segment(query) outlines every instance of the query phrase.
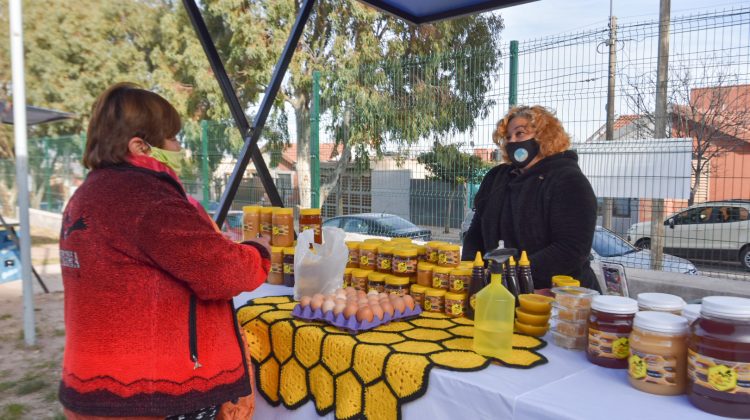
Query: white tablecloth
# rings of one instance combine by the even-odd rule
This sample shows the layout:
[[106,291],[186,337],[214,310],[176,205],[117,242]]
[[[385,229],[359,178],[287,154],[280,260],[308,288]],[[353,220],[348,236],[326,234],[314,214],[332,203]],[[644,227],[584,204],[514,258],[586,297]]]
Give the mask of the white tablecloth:
[[[431,369],[428,388],[424,396],[402,406],[403,419],[453,420],[458,419],[532,419],[536,420],[593,419],[683,420],[721,418],[701,411],[690,404],[686,396],[667,397],[654,395],[638,391],[629,385],[626,370],[607,369],[589,363],[583,352],[566,350],[553,345],[552,336],[547,336],[548,345],[539,351],[550,361],[546,364],[528,370],[508,368],[492,365],[483,370],[475,372],[453,372],[437,368]],[[295,410],[288,410],[282,406],[273,407],[257,394],[255,418],[264,420],[283,419],[314,419],[318,417],[312,401]],[[234,299],[237,308],[255,297],[292,294],[292,288],[265,284],[252,293],[243,293]],[[326,418],[334,419],[331,412]]]

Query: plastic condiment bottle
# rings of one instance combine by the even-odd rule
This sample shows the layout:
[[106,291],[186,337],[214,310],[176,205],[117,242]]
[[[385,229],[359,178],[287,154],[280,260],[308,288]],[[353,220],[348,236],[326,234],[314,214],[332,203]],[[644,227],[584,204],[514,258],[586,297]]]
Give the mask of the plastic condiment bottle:
[[465,315],[469,319],[474,319],[474,310],[476,303],[475,301],[477,292],[486,286],[486,275],[484,267],[484,262],[482,259],[480,252],[476,252],[475,260],[473,261],[472,276],[472,280],[470,285],[467,305]]
[[688,377],[687,392],[689,401],[701,410],[722,416],[750,419],[750,299],[735,297],[713,296],[703,298],[700,317],[691,325],[691,335],[688,346]]
[[685,392],[688,325],[687,320],[681,316],[664,312],[646,311],[636,313],[633,323],[633,329],[629,337],[630,355],[628,361],[629,366],[628,370],[629,380],[632,386],[642,391],[660,395],[678,395]]
[[531,272],[530,263],[526,251],[522,251],[520,259],[518,263],[517,273],[518,281],[520,289],[520,294],[534,294],[534,284]]
[[644,311],[653,311],[668,312],[677,315],[681,315],[682,311],[686,304],[686,302],[680,297],[675,295],[662,293],[640,293],[637,298],[638,302],[639,310]]
[[701,308],[701,304],[687,304],[683,309],[681,315],[688,320],[688,324],[692,324],[700,315]]
[[491,261],[490,268],[490,283],[476,294],[475,300],[476,304],[474,317],[475,321],[473,343],[473,351],[485,356],[499,358],[507,357],[512,352],[512,341],[514,321],[515,296],[508,291],[502,284],[502,261]]
[[508,291],[516,298],[521,292],[518,280],[516,268],[516,264],[515,259],[511,256],[505,264],[505,269],[504,284]]
[[637,300],[619,296],[595,296],[592,301],[589,322],[587,354],[588,360],[595,364],[609,368],[624,369],[628,368],[629,344],[629,336],[632,330],[633,320],[635,314],[638,310]]

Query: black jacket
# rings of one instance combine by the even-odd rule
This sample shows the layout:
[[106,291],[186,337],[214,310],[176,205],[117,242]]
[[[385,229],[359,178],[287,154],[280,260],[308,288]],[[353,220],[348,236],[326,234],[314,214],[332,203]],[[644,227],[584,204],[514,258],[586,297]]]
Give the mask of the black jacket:
[[501,164],[492,169],[484,178],[475,199],[475,213],[470,227],[464,239],[462,260],[473,260],[477,251],[484,253],[497,247],[499,240],[504,240],[506,247],[526,250],[531,262],[532,274],[536,288],[550,288],[552,275],[569,275],[580,280],[581,286],[600,289],[589,263],[589,259],[596,222],[597,201],[591,185],[578,166],[576,152],[566,151],[541,160],[527,171],[521,173],[508,164]]

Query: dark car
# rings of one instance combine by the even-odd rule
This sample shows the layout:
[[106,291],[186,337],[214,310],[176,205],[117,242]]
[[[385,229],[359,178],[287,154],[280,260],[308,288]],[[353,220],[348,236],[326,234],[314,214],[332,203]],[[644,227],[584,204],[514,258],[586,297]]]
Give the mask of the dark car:
[[406,237],[419,240],[429,241],[431,238],[431,231],[426,229],[421,228],[406,220],[396,215],[383,213],[362,213],[330,218],[323,223],[323,226],[341,228],[346,232],[370,235],[392,237]]

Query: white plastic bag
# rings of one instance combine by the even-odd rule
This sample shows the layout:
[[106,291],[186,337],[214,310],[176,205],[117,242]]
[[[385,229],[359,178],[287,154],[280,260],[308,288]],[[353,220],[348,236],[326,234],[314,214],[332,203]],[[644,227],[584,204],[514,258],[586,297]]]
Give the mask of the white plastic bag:
[[[314,230],[306,230],[298,235],[295,251],[294,268],[295,278],[294,297],[297,301],[302,296],[310,296],[316,293],[331,294],[338,288],[342,287],[344,270],[348,259],[348,249],[345,243],[346,233],[341,228],[322,227],[323,244],[314,244]],[[313,242],[313,251],[309,248]]]

